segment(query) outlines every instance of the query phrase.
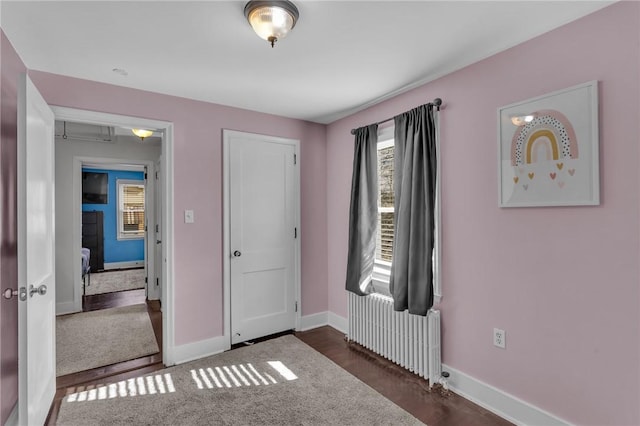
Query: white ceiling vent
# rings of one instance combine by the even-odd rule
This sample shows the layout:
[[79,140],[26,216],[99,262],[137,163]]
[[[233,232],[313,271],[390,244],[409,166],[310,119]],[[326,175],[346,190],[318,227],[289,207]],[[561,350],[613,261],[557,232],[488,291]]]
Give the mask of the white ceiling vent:
[[116,141],[114,127],[62,121],[55,121],[55,134],[56,138],[81,141],[94,142],[115,143]]

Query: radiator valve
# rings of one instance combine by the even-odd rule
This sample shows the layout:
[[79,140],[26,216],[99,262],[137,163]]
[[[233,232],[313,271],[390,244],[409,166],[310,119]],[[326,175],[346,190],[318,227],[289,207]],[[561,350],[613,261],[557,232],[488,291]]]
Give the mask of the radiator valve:
[[439,380],[438,384],[440,384],[442,388],[442,393],[443,395],[447,395],[449,393],[449,389],[448,378],[450,375],[447,371],[443,371]]

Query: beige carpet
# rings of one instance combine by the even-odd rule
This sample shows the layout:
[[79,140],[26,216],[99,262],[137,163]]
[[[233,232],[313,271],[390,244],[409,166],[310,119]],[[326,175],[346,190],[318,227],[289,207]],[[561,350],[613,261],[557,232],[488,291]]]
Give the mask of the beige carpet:
[[291,335],[282,337],[159,371],[153,374],[69,395],[62,402],[57,421],[58,425],[305,425],[421,425],[421,422],[321,354]]
[[85,295],[91,295],[115,292],[136,289],[140,289],[145,287],[145,269],[131,269],[129,270],[119,270],[99,272],[90,274],[90,280],[86,280],[89,285],[85,285]]
[[158,346],[145,303],[131,306],[60,316],[56,318],[56,373],[60,376],[137,358],[159,352]]

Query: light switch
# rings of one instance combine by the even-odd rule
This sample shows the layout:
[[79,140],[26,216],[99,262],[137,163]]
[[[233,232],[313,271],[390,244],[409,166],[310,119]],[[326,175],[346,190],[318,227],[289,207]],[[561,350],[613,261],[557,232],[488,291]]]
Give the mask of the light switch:
[[194,211],[192,210],[185,210],[184,213],[184,219],[185,223],[194,223]]

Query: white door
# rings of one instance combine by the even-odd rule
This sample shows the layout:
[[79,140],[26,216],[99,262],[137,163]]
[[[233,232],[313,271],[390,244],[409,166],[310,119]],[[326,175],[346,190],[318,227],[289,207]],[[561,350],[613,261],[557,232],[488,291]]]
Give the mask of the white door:
[[297,194],[296,151],[295,141],[257,135],[225,131],[228,140],[229,158],[229,232],[231,313],[231,344],[237,343],[295,328],[296,312],[296,243],[297,233],[296,222],[298,198]]
[[[54,115],[29,78],[24,74],[20,83],[18,117],[18,285],[25,294],[19,302],[19,424],[24,425],[44,424],[56,390],[55,376],[55,280],[54,207]],[[78,252],[77,268],[81,268],[81,258]]]

